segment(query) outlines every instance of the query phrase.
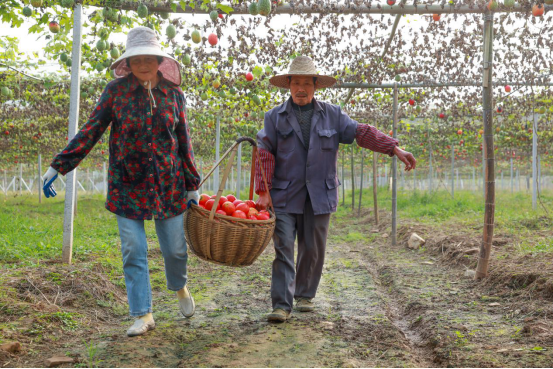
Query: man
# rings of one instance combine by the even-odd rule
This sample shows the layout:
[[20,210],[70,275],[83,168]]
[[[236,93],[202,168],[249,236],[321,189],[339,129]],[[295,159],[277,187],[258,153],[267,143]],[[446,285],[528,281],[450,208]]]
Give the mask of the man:
[[[257,136],[261,160],[276,215],[276,226],[273,238],[276,256],[273,262],[271,292],[273,310],[267,320],[274,322],[284,322],[289,318],[293,305],[293,299],[297,300],[296,309],[303,312],[314,311],[312,300],[315,296],[322,273],[330,214],[336,211],[338,203],[338,192],[337,161],[339,144],[351,144],[355,139],[359,146],[391,156],[395,155],[404,163],[407,171],[415,168],[416,161],[412,154],[399,148],[397,140],[388,136],[369,125],[356,122],[341,111],[340,107],[314,99],[315,89],[332,86],[337,81],[332,77],[318,74],[312,59],[300,55],[292,61],[288,74],[272,77],[269,82],[276,87],[290,89],[291,97],[285,102],[265,114],[264,127]],[[269,205],[269,195],[263,182],[260,167],[256,164],[256,189],[261,207]],[[297,266],[294,266],[294,243],[297,235],[298,244]]]
[[109,139],[110,153],[109,160],[107,210],[115,214],[119,228],[124,271],[130,314],[137,319],[127,331],[127,336],[139,336],[155,328],[147,254],[148,248],[143,220],[155,219],[156,232],[165,263],[165,269],[168,289],[176,292],[181,313],[186,317],[191,317],[195,311],[194,300],[188,288],[187,263],[188,257],[183,225],[183,214],[191,202],[199,202],[198,188],[200,177],[195,167],[193,150],[186,117],[185,98],[181,89],[181,66],[175,59],[163,52],[154,31],[146,27],[137,27],[128,32],[126,52],[110,66],[118,78],[108,84],[88,121],[67,146],[55,157],[43,178],[47,197],[56,195],[51,185],[60,172],[63,176],[78,166],[102,136],[110,124],[112,128]]

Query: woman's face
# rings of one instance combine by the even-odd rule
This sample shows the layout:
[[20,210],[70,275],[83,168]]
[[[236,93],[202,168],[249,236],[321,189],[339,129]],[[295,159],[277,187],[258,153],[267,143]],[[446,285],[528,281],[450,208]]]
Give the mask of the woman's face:
[[140,55],[129,58],[129,63],[131,71],[140,82],[155,81],[159,66],[156,56],[148,55]]

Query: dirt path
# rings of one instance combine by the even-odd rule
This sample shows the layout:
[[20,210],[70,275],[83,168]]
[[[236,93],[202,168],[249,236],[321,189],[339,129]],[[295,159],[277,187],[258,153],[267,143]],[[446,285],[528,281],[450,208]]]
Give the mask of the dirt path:
[[[165,290],[161,255],[152,244],[150,269],[154,292],[154,312],[157,328],[143,337],[127,338],[124,331],[132,322],[119,305],[100,304],[98,298],[109,299],[98,295],[85,305],[90,307],[79,322],[83,328],[72,332],[60,329],[38,341],[30,332],[38,320],[29,319],[26,330],[23,316],[20,332],[7,332],[6,338],[18,338],[26,348],[20,355],[0,358],[0,366],[22,366],[43,365],[44,359],[55,354],[64,354],[79,359],[75,366],[126,367],[433,367],[551,366],[553,350],[551,323],[539,311],[528,308],[519,297],[507,294],[493,295],[464,274],[463,267],[449,267],[427,252],[409,250],[402,246],[391,247],[385,235],[385,225],[376,230],[368,214],[344,224],[332,223],[323,277],[316,300],[316,311],[312,313],[294,313],[290,321],[283,324],[268,324],[264,317],[270,310],[270,274],[273,251],[271,245],[253,266],[241,269],[218,266],[201,261],[192,256],[189,264],[190,286],[198,308],[193,319],[184,319],[179,315],[175,298]],[[7,281],[16,288],[39,299],[41,295],[25,283],[30,277]],[[114,288],[124,296],[123,284],[119,283]],[[118,315],[108,314],[110,307],[117,306]],[[47,287],[35,283],[49,297]]]

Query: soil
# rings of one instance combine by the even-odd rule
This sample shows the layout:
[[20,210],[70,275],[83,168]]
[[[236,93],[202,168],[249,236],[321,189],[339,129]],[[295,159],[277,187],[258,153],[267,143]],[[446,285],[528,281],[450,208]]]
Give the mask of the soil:
[[[61,365],[67,367],[434,367],[549,367],[553,361],[553,325],[549,318],[553,307],[552,268],[548,258],[513,257],[509,250],[510,240],[498,234],[494,245],[494,265],[489,277],[483,282],[474,281],[470,272],[475,266],[479,244],[478,229],[468,235],[445,227],[439,229],[414,223],[399,229],[398,246],[391,246],[389,221],[382,212],[380,225],[374,225],[370,211],[343,224],[332,221],[323,276],[315,302],[317,311],[310,313],[294,312],[290,320],[282,324],[269,324],[264,317],[270,312],[270,272],[274,252],[271,244],[251,267],[233,268],[206,263],[191,255],[189,261],[189,285],[196,302],[196,314],[188,320],[179,315],[175,296],[163,288],[154,287],[154,314],[156,329],[143,336],[128,339],[124,333],[133,320],[126,316],[126,295],[122,276],[115,276],[98,261],[67,266],[53,262],[36,267],[1,271],[0,325],[2,341],[20,341],[23,350],[18,353],[0,352],[0,367],[44,366],[44,360],[57,354],[75,358],[75,363]],[[424,249],[409,250],[405,242],[414,230],[426,240]],[[149,258],[162,265],[161,253],[153,242]],[[163,279],[163,268],[151,269],[152,279]]]

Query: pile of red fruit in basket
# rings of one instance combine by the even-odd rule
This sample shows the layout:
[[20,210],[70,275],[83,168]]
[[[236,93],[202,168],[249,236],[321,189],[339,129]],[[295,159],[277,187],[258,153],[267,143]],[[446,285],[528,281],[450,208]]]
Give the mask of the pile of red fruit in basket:
[[[216,208],[216,213],[222,215],[243,219],[258,220],[270,220],[270,213],[266,210],[259,210],[259,206],[254,201],[250,200],[243,201],[237,198],[234,195],[230,194],[226,196],[221,196]],[[211,211],[215,205],[216,195],[212,195],[202,194],[200,197],[199,206],[207,210]]]

